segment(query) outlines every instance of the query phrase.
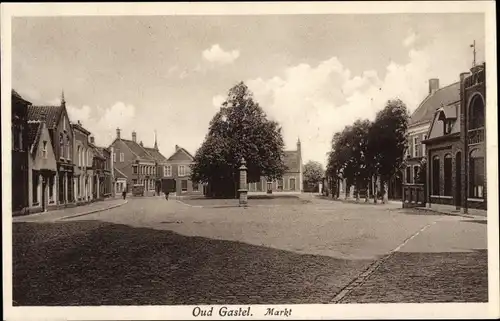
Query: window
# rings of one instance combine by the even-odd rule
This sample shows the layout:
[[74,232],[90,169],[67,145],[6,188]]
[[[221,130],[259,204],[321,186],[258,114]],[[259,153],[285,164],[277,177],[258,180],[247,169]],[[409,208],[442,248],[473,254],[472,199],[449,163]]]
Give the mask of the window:
[[409,183],[407,184],[411,183],[411,166],[407,166],[406,169],[406,175],[405,173],[406,179],[406,183]]
[[413,157],[420,157],[420,150],[421,146],[420,137],[416,136],[413,139]]
[[279,191],[283,191],[283,179],[279,179],[278,181],[277,179],[277,188]]
[[62,134],[60,134],[59,141],[60,149],[60,153],[59,157],[62,158],[64,158],[64,139]]
[[78,166],[81,166],[81,150],[80,146],[77,146],[77,150],[78,164],[77,162]]
[[193,181],[193,191],[195,192],[199,191],[199,188],[198,183],[194,183]]
[[186,167],[184,165],[180,165],[179,167],[179,171],[178,175],[181,176],[185,176],[186,174]]
[[289,182],[290,186],[290,190],[295,190],[296,188],[296,182],[295,178],[290,178]]
[[188,181],[186,180],[182,180],[181,183],[181,189],[183,192],[187,191],[187,185]]
[[113,162],[116,163],[116,153],[114,152],[113,151],[112,156]]
[[22,152],[23,148],[23,125],[20,125],[20,127],[18,131],[18,139],[19,143],[18,147]]
[[484,174],[485,170],[484,165],[485,165],[484,160],[484,156],[480,155],[478,149],[473,149],[470,154],[469,167],[469,198],[483,198],[484,182]]
[[432,195],[440,195],[440,176],[440,161],[438,156],[434,156],[433,160],[432,161]]
[[63,117],[63,130],[66,130],[66,119],[67,118]]
[[70,160],[71,159],[70,154],[70,139],[68,135],[66,138],[66,159]]
[[133,174],[137,174],[138,172],[138,170],[137,165],[133,165]]
[[444,195],[447,196],[451,196],[452,194],[452,158],[450,154],[446,154],[444,158]]
[[169,164],[168,166],[164,166],[164,176],[171,177],[172,175],[172,168]]
[[420,168],[418,165],[415,165],[413,168],[413,182],[415,183],[419,183],[418,179]]
[[137,184],[137,179],[133,179],[132,181],[134,185]]
[[446,134],[450,134],[453,126],[453,120],[446,120],[444,123],[445,128],[444,129],[445,133],[444,131],[445,136]]
[[45,159],[47,159],[47,141],[43,141],[42,150],[42,157]]
[[120,153],[120,162],[124,162],[124,153]]

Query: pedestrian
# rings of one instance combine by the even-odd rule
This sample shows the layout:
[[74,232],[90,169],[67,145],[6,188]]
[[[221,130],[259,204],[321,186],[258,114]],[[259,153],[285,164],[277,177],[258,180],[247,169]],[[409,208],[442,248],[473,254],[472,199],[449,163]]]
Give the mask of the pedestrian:
[[127,194],[126,190],[124,190],[123,189],[122,196],[125,201],[126,197],[126,193]]
[[165,198],[168,202],[169,196],[169,191],[165,191]]

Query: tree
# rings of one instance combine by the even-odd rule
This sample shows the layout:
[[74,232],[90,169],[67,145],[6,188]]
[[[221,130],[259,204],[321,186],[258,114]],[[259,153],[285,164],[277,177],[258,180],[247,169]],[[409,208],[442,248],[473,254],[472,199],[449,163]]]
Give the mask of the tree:
[[315,188],[322,181],[324,173],[324,170],[322,164],[316,161],[308,161],[304,166],[304,181],[308,186],[312,186]]
[[229,90],[227,99],[222,105],[220,111],[216,113],[209,125],[209,130],[202,145],[195,154],[195,161],[191,171],[191,179],[196,182],[209,183],[211,196],[235,197],[237,193],[239,175],[238,168],[240,167],[242,158],[246,160],[248,182],[259,182],[261,175],[271,179],[280,179],[286,170],[284,162],[284,143],[280,127],[277,122],[268,120],[263,110],[254,99],[252,94],[244,83],[240,82]]
[[404,162],[404,153],[408,147],[407,136],[408,123],[410,118],[406,105],[398,99],[388,101],[384,109],[377,113],[375,121],[370,132],[370,153],[372,154],[375,171],[380,176],[383,199],[383,203],[387,202],[387,181],[401,169]]

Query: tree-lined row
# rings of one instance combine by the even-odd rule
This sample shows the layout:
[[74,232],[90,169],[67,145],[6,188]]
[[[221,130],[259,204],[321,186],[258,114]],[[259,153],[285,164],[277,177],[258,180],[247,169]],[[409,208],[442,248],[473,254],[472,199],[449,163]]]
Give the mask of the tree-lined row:
[[[378,112],[374,121],[364,120],[357,120],[354,124],[347,126],[340,132],[335,133],[332,140],[332,146],[328,158],[327,171],[326,173],[331,182],[331,192],[333,197],[339,197],[338,181],[342,179],[346,179],[348,191],[350,186],[354,186],[355,196],[358,200],[360,191],[365,192],[366,201],[370,196],[368,192],[370,190],[375,202],[377,201],[377,195],[383,195],[383,202],[387,201],[387,183],[391,177],[401,171],[404,161],[404,155],[407,148],[407,131],[409,119],[409,114],[406,106],[400,99],[388,101],[384,109]],[[377,191],[377,180],[380,184],[381,191]]]

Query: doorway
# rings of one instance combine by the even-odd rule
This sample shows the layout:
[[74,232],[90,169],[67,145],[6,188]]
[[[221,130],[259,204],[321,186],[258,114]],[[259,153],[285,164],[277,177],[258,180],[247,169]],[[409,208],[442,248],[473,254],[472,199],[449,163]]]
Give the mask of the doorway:
[[461,175],[462,169],[462,161],[461,152],[457,152],[455,161],[456,165],[455,180],[455,204],[457,207],[461,207],[462,199],[462,178],[461,180],[462,173]]
[[42,197],[41,201],[42,206],[42,210],[44,213],[47,209],[47,178],[44,176],[43,175],[42,182]]

